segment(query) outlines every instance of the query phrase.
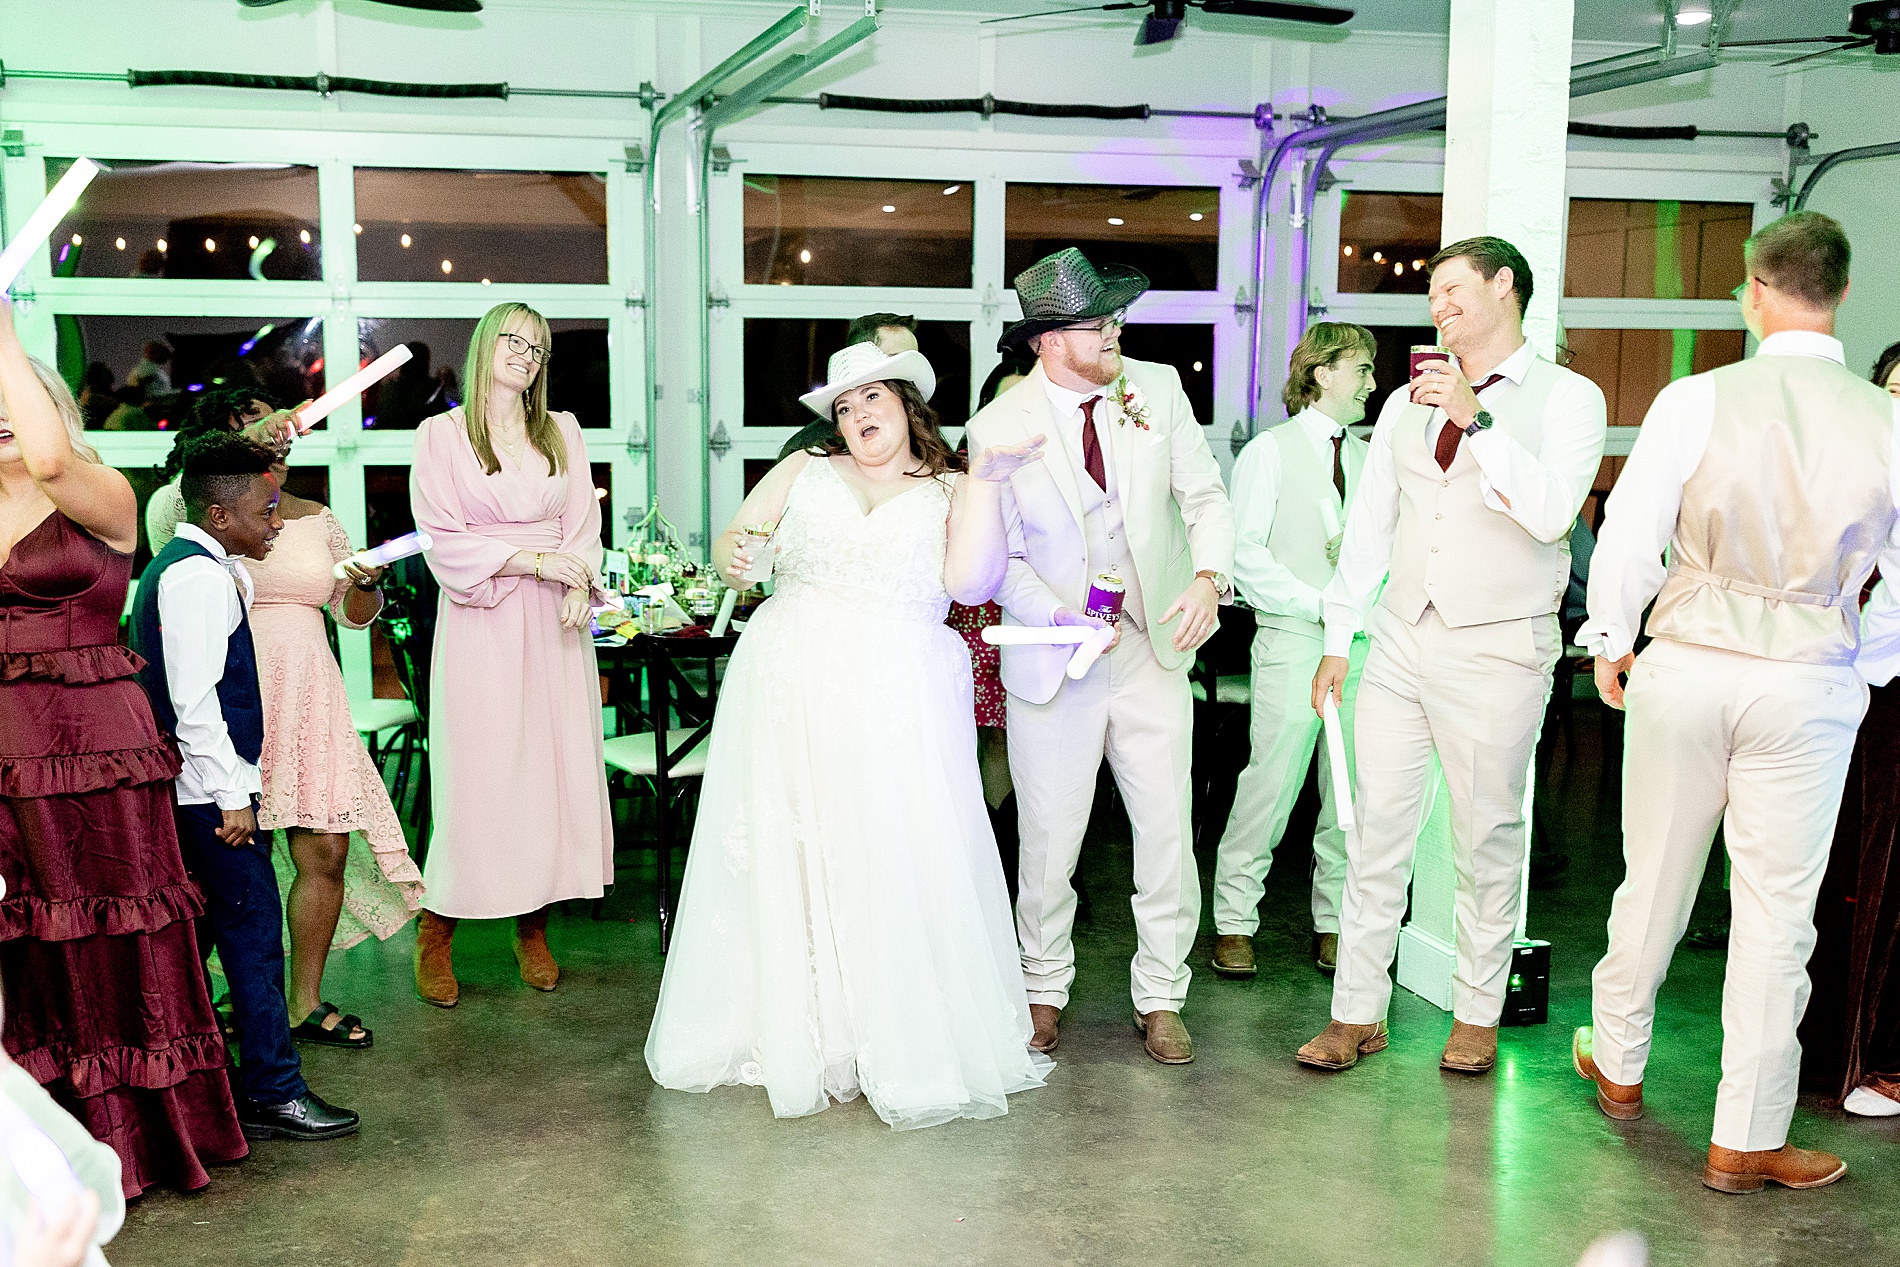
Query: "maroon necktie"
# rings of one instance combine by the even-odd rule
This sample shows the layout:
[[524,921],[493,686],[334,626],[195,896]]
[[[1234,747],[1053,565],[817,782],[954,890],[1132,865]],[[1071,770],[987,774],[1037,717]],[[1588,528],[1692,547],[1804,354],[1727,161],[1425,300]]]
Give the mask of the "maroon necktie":
[[1106,492],[1105,468],[1098,435],[1093,422],[1093,408],[1103,398],[1099,395],[1087,398],[1079,405],[1084,417],[1082,437],[1085,469],[1098,488]]
[[1343,502],[1346,492],[1345,474],[1343,468],[1343,444],[1344,432],[1334,434],[1332,438],[1332,443],[1334,451],[1333,474],[1333,483]]
[[[1454,458],[1463,431],[1454,423],[1447,419],[1442,429],[1435,446],[1435,459],[1442,470],[1448,470]],[[1480,392],[1505,378],[1501,373],[1494,373],[1473,387],[1474,393]]]

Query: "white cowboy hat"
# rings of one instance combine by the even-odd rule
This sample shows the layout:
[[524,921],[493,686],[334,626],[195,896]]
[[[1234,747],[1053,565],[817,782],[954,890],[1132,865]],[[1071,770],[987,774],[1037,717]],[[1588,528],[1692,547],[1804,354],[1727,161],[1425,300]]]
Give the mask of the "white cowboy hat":
[[926,401],[934,394],[936,383],[934,372],[924,356],[915,349],[888,356],[870,341],[849,346],[832,355],[827,364],[827,383],[800,397],[800,401],[829,422],[833,404],[838,396],[849,390],[877,381],[904,380],[912,383]]

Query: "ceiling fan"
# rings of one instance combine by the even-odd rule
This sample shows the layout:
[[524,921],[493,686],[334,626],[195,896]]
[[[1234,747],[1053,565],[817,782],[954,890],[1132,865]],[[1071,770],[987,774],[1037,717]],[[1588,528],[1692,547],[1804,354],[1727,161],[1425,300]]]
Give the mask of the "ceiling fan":
[[1781,46],[1806,43],[1829,43],[1832,47],[1774,63],[1775,67],[1787,66],[1831,56],[1837,53],[1871,47],[1878,55],[1900,55],[1900,0],[1869,0],[1852,6],[1847,34],[1723,42],[1722,48],[1757,46]]
[[1188,8],[1198,8],[1207,13],[1334,26],[1346,23],[1355,16],[1354,10],[1278,0],[1119,0],[1119,2],[1044,11],[984,20],[986,24],[1085,12],[1146,9],[1150,11],[1142,20],[1134,41],[1137,46],[1161,44],[1176,39]]
[[[482,11],[482,0],[373,0],[373,2],[413,10],[459,13],[473,13]],[[285,0],[239,0],[241,7],[268,8]]]

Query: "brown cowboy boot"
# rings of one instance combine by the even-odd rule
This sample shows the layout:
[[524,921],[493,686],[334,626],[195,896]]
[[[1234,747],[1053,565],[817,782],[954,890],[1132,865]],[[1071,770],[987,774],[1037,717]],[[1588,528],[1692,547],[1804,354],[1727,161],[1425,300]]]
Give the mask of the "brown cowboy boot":
[[1603,1076],[1593,1059],[1593,1027],[1585,1026],[1577,1029],[1573,1036],[1573,1068],[1580,1077],[1595,1084],[1598,1107],[1604,1115],[1615,1120],[1630,1121],[1639,1119],[1643,1115],[1642,1084],[1616,1084]]
[[1353,1067],[1360,1057],[1384,1050],[1388,1044],[1387,1024],[1383,1021],[1370,1025],[1355,1025],[1332,1020],[1324,1031],[1299,1049],[1296,1055],[1298,1062],[1309,1067],[1330,1071],[1340,1071]]
[[1215,972],[1225,976],[1239,978],[1250,978],[1256,975],[1257,967],[1251,936],[1236,934],[1218,934],[1211,962]]
[[459,985],[452,970],[452,940],[458,920],[453,917],[443,917],[424,908],[418,920],[415,954],[415,980],[418,996],[425,1002],[438,1007],[453,1008],[459,1000]]
[[1190,1063],[1193,1059],[1191,1038],[1178,1011],[1162,1009],[1146,1013],[1135,1012],[1134,1023],[1144,1039],[1144,1047],[1150,1057],[1160,1063],[1174,1065]]
[[545,931],[549,912],[545,907],[539,911],[518,915],[515,922],[514,949],[522,980],[537,990],[551,993],[556,987],[561,971],[551,954],[546,940]]
[[1054,1051],[1058,1045],[1059,1037],[1058,1027],[1061,1013],[1061,1009],[1052,1005],[1032,1003],[1028,1005],[1032,1024],[1032,1036],[1028,1044],[1031,1050],[1046,1054]]
[[1847,1172],[1846,1162],[1833,1154],[1786,1145],[1776,1150],[1740,1151],[1711,1144],[1703,1178],[1705,1186],[1724,1193],[1737,1194],[1760,1191],[1768,1181],[1794,1189],[1816,1188],[1832,1183]]
[[1451,1071],[1474,1074],[1488,1073],[1495,1065],[1497,1054],[1498,1026],[1476,1026],[1454,1019],[1453,1027],[1441,1057],[1441,1068]]

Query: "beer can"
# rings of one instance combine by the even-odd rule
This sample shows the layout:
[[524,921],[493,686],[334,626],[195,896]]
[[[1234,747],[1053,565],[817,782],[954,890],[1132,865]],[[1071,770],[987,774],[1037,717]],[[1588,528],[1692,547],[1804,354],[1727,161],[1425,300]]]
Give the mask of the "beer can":
[[1113,572],[1104,572],[1095,578],[1089,589],[1085,611],[1086,615],[1112,623],[1119,619],[1122,612],[1125,594],[1125,588],[1118,575]]

